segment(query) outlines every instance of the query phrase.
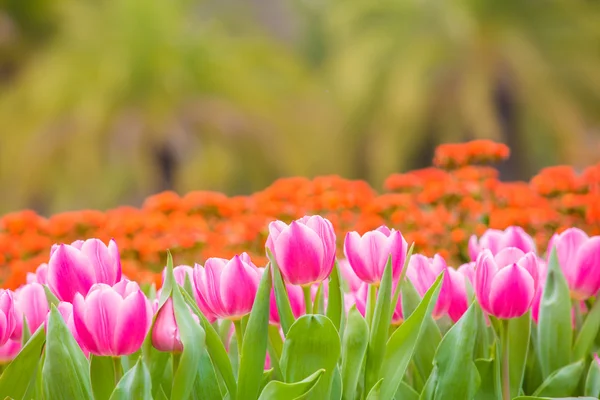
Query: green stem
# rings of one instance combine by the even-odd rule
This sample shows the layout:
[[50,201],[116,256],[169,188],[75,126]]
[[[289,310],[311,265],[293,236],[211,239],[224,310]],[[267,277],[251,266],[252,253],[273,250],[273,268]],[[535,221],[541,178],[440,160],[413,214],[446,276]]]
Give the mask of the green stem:
[[574,308],[575,322],[575,327],[576,331],[579,331],[583,323],[583,316],[581,310],[581,306],[580,301],[576,300],[573,299],[572,304],[573,310]]
[[238,357],[241,357],[242,352],[243,336],[243,330],[241,322],[241,320],[234,320],[233,322],[235,329],[236,338],[238,350]]
[[117,385],[121,378],[123,373],[121,358],[119,357],[112,357],[113,363],[114,377],[115,385]]
[[306,314],[308,314],[312,312],[312,307],[313,307],[312,303],[311,294],[311,286],[307,285],[308,286],[302,286],[304,297],[305,306]]
[[500,330],[501,335],[502,347],[502,392],[503,400],[511,400],[510,387],[510,375],[509,344],[508,325],[508,320],[501,320]]
[[371,326],[375,310],[377,293],[377,287],[370,284],[368,288],[368,295],[366,309],[366,321],[369,329],[372,329]]

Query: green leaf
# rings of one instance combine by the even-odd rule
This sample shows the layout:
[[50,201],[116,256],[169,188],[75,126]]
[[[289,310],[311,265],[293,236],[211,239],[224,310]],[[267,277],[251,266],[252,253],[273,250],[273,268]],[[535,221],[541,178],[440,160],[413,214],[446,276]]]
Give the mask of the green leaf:
[[202,313],[199,309],[193,298],[188,293],[183,293],[187,304],[189,305],[201,321],[205,331],[205,340],[207,350],[213,363],[223,380],[232,399],[237,391],[237,385],[232,366],[229,360],[229,357],[222,340],[217,332]]
[[166,352],[160,352],[151,346],[147,359],[147,364],[150,366],[149,371],[151,379],[152,394],[154,398],[157,396],[162,386],[166,386],[170,393],[172,378],[165,382],[165,376],[167,369],[171,370],[170,372],[172,376],[171,365],[169,361],[171,360],[171,354]]
[[508,342],[509,354],[510,394],[511,398],[519,395],[519,391],[522,387],[527,361],[529,346],[531,326],[531,322],[530,311],[520,317],[508,320]]
[[600,300],[596,299],[593,306],[587,315],[579,333],[576,338],[573,350],[573,354],[572,356],[575,360],[584,358],[588,355],[596,337],[600,329]]
[[342,385],[343,391],[342,398],[345,400],[352,400],[356,397],[357,385],[366,351],[369,334],[369,330],[366,322],[354,304],[348,314],[347,323],[344,332],[342,348]]
[[338,331],[340,331],[341,321],[342,323],[343,305],[343,300],[342,291],[340,283],[340,274],[337,259],[329,278],[328,287],[328,302],[326,316],[331,320]]
[[476,394],[474,398],[476,400],[496,400],[497,396],[495,386],[495,380],[496,372],[495,368],[496,364],[493,359],[477,359],[475,362],[480,378],[480,384],[479,389]]
[[335,369],[334,370],[332,381],[332,386],[330,394],[330,400],[341,400],[342,398],[342,379],[339,365],[336,365]]
[[[433,363],[435,372],[429,377],[433,382],[430,394],[432,399],[472,399],[477,391],[480,384],[479,374],[473,358],[477,329],[477,322],[480,310],[479,306],[475,301],[462,317],[445,335],[436,351]],[[429,345],[426,341],[422,341],[424,345]],[[430,385],[429,381],[426,386]]]
[[80,400],[93,399],[88,361],[66,325],[56,307],[52,305],[49,318],[46,348],[46,357],[42,371],[45,398],[55,400],[69,400],[76,399]]
[[16,357],[6,368],[0,376],[0,398],[4,398],[9,397],[15,399],[19,399],[23,398],[30,385],[34,385],[40,359],[46,338],[44,328],[42,325],[20,351]]
[[329,398],[331,389],[334,371],[341,354],[341,347],[339,335],[334,325],[326,316],[317,314],[313,315],[305,315],[299,318],[292,326],[285,341],[281,361],[281,367],[286,383],[298,382],[318,370],[323,369],[326,371],[316,386],[310,393],[309,398],[320,400]]
[[53,304],[57,308],[60,302],[58,298],[54,295],[47,285],[43,285],[43,286],[48,304],[51,307]]
[[392,260],[391,255],[389,255],[377,296],[375,310],[371,324],[370,335],[367,350],[365,376],[365,391],[369,392],[375,383],[379,380],[382,362],[385,353],[392,313],[391,305],[392,289]]
[[571,358],[571,347],[573,338],[571,306],[569,288],[559,265],[555,247],[551,253],[548,265],[547,279],[541,299],[538,324],[538,354],[544,379],[548,377],[551,373],[567,365]]
[[190,295],[193,299],[195,295],[193,285],[189,275],[186,272],[185,277],[185,279],[183,287],[186,293]]
[[381,398],[380,394],[380,390],[383,380],[384,379],[379,379],[369,392],[367,398],[367,400],[378,400]]
[[277,381],[272,381],[267,384],[260,395],[259,400],[289,400],[301,398],[311,391],[318,383],[325,371],[321,369],[306,378],[296,383],[285,383]]
[[584,361],[580,359],[580,361],[570,364],[552,373],[533,394],[535,396],[549,397],[568,396],[572,395],[576,389],[585,367]]
[[[280,319],[280,324],[285,336],[295,320],[282,276],[278,265],[274,257],[269,249],[267,249],[267,253],[273,273],[273,283],[277,307]],[[306,313],[310,313],[310,310],[306,310]]]
[[152,383],[150,373],[148,369],[144,363],[142,358],[139,358],[135,366],[126,372],[121,379],[110,396],[110,400],[127,400],[131,399],[142,400],[152,400]]
[[109,399],[115,387],[115,370],[113,360],[113,358],[109,356],[100,356],[90,355],[90,372],[93,394],[94,392],[94,400],[102,400]]
[[[408,269],[408,266],[414,250],[414,243],[412,243],[408,251],[403,265],[402,270],[395,288],[393,293],[391,305],[390,310],[390,321],[394,311],[396,307],[401,294],[401,290],[400,290],[402,286],[405,281],[405,277]],[[403,314],[405,320],[410,314],[415,309],[411,309],[409,314]],[[391,263],[391,255],[389,260]]]
[[[439,290],[441,285],[443,274],[440,274],[434,283],[424,296],[420,304],[410,316],[392,335],[387,343],[382,369],[384,378],[381,389],[381,397],[384,399],[390,399],[396,392],[409,363],[420,340],[422,330],[423,322],[426,316],[431,315],[439,294]],[[429,345],[426,342],[422,345]]]
[[316,291],[313,307],[313,314],[320,314],[324,315],[324,284],[322,281],[318,286],[317,293]]
[[394,397],[395,399],[410,400],[418,400],[419,398],[419,393],[416,391],[404,381],[401,381],[395,396]]
[[585,383],[585,390],[584,394],[587,396],[591,396],[596,398],[600,398],[600,366],[597,360],[595,358],[591,361]]
[[238,398],[243,399],[255,399],[259,397],[260,382],[264,367],[267,349],[270,305],[270,295],[272,287],[272,277],[269,266],[267,266],[262,276],[244,335],[244,339],[242,345],[242,353],[240,357],[238,380]]

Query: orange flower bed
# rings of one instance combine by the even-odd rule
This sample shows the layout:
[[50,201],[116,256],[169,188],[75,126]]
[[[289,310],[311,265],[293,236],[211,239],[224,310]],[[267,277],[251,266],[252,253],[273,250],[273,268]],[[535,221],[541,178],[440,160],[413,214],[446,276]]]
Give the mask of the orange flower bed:
[[140,208],[120,207],[105,212],[86,210],[61,213],[45,218],[29,210],[10,213],[0,218],[0,281],[3,287],[15,289],[25,281],[26,275],[48,260],[50,246],[55,243],[69,243],[77,239],[96,237],[106,242],[114,237],[120,249],[124,273],[128,278],[159,285],[167,248],[171,251],[177,264],[202,263],[207,257],[215,256],[227,258],[244,251],[249,252],[258,266],[265,263],[264,246],[268,233],[268,223],[276,219],[288,222],[308,214],[319,214],[331,220],[338,234],[339,256],[344,233],[352,229],[362,233],[384,224],[400,230],[407,240],[415,243],[416,251],[430,255],[438,252],[456,266],[468,259],[466,245],[470,234],[480,235],[488,228],[503,229],[511,225],[520,225],[535,238],[539,249],[544,250],[550,236],[569,227],[578,227],[593,235],[600,235],[600,164],[588,167],[580,176],[570,166],[558,166],[544,169],[529,182],[500,182],[496,169],[481,164],[497,162],[508,157],[509,151],[505,145],[487,141],[475,141],[470,143],[442,145],[437,149],[433,167],[390,176],[385,183],[384,193],[378,193],[365,182],[348,180],[337,176],[323,176],[311,180],[298,177],[278,180],[264,190],[248,196],[228,197],[221,193],[197,191],[181,196],[173,192],[165,192],[149,197]]

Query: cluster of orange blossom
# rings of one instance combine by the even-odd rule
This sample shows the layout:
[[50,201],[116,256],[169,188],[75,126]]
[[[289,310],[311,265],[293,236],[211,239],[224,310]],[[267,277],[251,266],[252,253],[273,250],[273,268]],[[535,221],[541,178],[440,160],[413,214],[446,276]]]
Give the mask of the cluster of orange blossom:
[[94,237],[106,241],[114,237],[120,249],[124,274],[129,278],[142,282],[159,284],[167,249],[171,250],[176,264],[202,263],[208,256],[228,257],[247,251],[258,266],[266,263],[264,247],[268,232],[268,223],[276,219],[288,222],[308,214],[320,214],[333,222],[341,246],[345,232],[353,230],[363,233],[384,224],[401,231],[409,243],[414,242],[416,251],[431,255],[438,253],[457,266],[468,259],[467,242],[471,234],[481,235],[487,228],[503,229],[511,225],[521,226],[533,236],[542,252],[553,233],[571,227],[578,227],[593,235],[600,235],[600,163],[589,167],[579,175],[571,166],[558,166],[544,169],[529,182],[503,182],[498,179],[498,171],[488,164],[507,158],[510,150],[503,144],[482,140],[462,144],[441,145],[436,151],[433,167],[390,176],[385,183],[385,191],[379,194],[365,182],[344,179],[338,176],[325,176],[309,179],[300,177],[280,179],[264,190],[251,195],[230,197],[217,192],[195,191],[182,196],[170,191],[150,196],[140,208],[120,207],[104,212],[89,210],[65,212],[46,218],[28,210],[11,213],[0,218],[0,283],[7,288],[16,288],[24,282],[27,274],[49,259],[49,248],[56,243],[69,243],[75,240]]

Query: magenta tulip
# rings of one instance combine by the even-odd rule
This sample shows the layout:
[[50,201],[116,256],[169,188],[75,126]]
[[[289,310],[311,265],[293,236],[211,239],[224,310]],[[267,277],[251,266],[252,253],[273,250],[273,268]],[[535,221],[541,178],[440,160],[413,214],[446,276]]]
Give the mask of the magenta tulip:
[[447,312],[453,322],[457,322],[467,310],[469,306],[466,287],[466,281],[468,278],[461,272],[452,268],[446,268],[447,276],[443,279],[449,279],[451,282],[450,286],[451,290],[449,306]]
[[37,283],[45,285],[49,282],[47,280],[48,264],[44,263],[38,266],[35,272],[35,273],[28,272],[26,278],[26,282],[29,283]]
[[530,309],[539,284],[539,269],[536,255],[532,252],[526,253],[516,247],[509,247],[500,251],[494,256],[490,250],[484,249],[477,258],[476,265],[476,275],[475,290],[478,301],[484,311],[499,318],[507,319],[520,317]]
[[[175,315],[172,298],[168,298],[162,308],[158,311],[152,331],[152,343],[154,347],[160,351],[167,352],[179,352],[183,351],[183,345],[180,337]],[[197,323],[199,323],[197,316],[190,311],[191,314]]]
[[520,227],[514,226],[510,226],[503,231],[494,229],[489,229],[478,239],[474,234],[469,240],[468,245],[469,255],[474,262],[477,258],[479,253],[484,249],[488,249],[494,255],[506,247],[516,247],[526,253],[531,252],[535,253],[536,249],[534,240]]
[[354,292],[359,289],[363,282],[356,274],[350,265],[347,259],[338,259],[338,265],[341,276],[346,283],[350,292]]
[[62,301],[72,302],[77,293],[85,295],[94,284],[101,283],[113,285],[121,280],[121,267],[119,251],[114,240],[110,241],[108,246],[98,239],[89,239],[84,242],[78,241],[71,245],[60,245],[53,248],[48,266],[48,284],[53,293]]
[[6,364],[11,362],[15,358],[22,348],[22,344],[21,340],[8,340],[4,345],[0,346],[0,364]]
[[28,329],[31,334],[37,330],[39,326],[43,324],[47,317],[49,311],[49,307],[43,285],[36,283],[30,283],[20,288],[16,297],[15,308],[17,312],[16,327],[11,338],[15,340],[21,339],[23,330],[23,315],[27,321]]
[[261,273],[255,265],[251,263],[247,255],[235,256],[230,260],[218,258],[207,258],[204,268],[198,265],[194,270],[194,279],[199,299],[208,312],[218,317],[233,320],[238,320],[251,311],[257,291]]
[[531,308],[532,312],[532,318],[536,324],[539,318],[539,312],[543,290],[545,286],[547,275],[547,263],[543,260],[538,258],[538,284],[537,289],[535,293]]
[[365,282],[370,284],[379,285],[389,257],[391,256],[392,264],[392,275],[394,280],[398,279],[402,271],[408,249],[408,244],[398,231],[382,226],[376,230],[365,233],[362,237],[356,232],[348,232],[345,239],[344,250],[346,257],[352,268],[358,277]]
[[446,272],[448,268],[444,259],[437,254],[432,259],[420,254],[416,254],[411,257],[406,274],[409,279],[416,289],[420,296],[424,296],[440,274],[445,273],[436,305],[433,311],[433,317],[437,319],[443,316],[448,310],[450,306],[452,298],[452,281]]
[[[186,265],[181,265],[173,268],[173,272],[175,280],[177,284],[183,287],[185,284],[186,277],[189,277],[190,282],[194,288],[195,287],[194,274],[194,268]],[[194,297],[198,306],[200,310],[210,323],[214,322],[218,318],[209,310],[204,302],[200,299],[196,290],[194,290]],[[163,286],[165,281],[166,275],[166,267],[163,271],[162,276]],[[160,298],[160,288],[157,294],[157,298]],[[157,302],[156,307],[159,306]],[[156,314],[157,310],[154,310]],[[198,266],[199,268],[203,267]]]
[[571,297],[576,300],[585,300],[595,295],[600,289],[600,236],[589,237],[586,233],[577,228],[569,228],[559,235],[554,235],[550,241],[548,249],[548,260],[553,247],[556,248],[559,263],[569,286],[571,293]]
[[318,216],[307,216],[292,222],[289,226],[281,221],[272,222],[269,226],[269,236],[266,244],[272,253],[286,282],[297,285],[307,286],[322,281],[328,277],[334,265],[336,250],[336,239],[332,224],[328,220]]
[[11,337],[14,331],[17,327],[17,315],[13,293],[8,290],[0,289],[0,346],[4,345]]
[[[293,285],[287,284],[285,285],[292,312],[295,318],[299,317],[305,313],[304,295],[301,287]],[[270,307],[269,322],[274,325],[280,325],[280,319],[276,301],[275,292],[272,288],[270,296]]]
[[152,321],[152,311],[150,302],[135,282],[121,281],[113,287],[103,284],[95,284],[85,298],[77,292],[73,305],[73,316],[76,330],[82,343],[92,354],[104,356],[115,356],[130,355],[140,348],[150,328]]

